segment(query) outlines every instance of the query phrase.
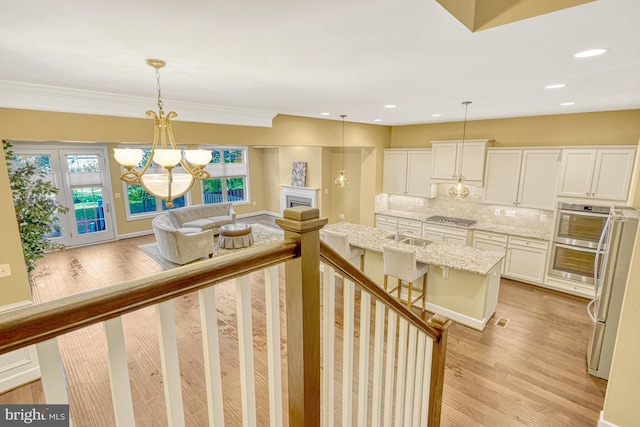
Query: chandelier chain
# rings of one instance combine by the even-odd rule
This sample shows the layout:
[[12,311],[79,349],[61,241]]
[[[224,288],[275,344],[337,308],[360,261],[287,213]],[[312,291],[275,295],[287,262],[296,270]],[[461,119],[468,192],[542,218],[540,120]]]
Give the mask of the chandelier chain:
[[460,160],[459,172],[459,176],[462,176],[463,159],[464,153],[464,146],[466,134],[467,116],[468,105],[472,102],[470,101],[463,101],[465,102],[461,103],[465,105],[465,112],[463,126],[463,131],[462,144]]
[[163,103],[161,93],[161,86],[160,81],[159,68],[155,68],[156,73],[157,89],[158,95],[158,99],[157,104],[160,111],[161,112],[163,112]]

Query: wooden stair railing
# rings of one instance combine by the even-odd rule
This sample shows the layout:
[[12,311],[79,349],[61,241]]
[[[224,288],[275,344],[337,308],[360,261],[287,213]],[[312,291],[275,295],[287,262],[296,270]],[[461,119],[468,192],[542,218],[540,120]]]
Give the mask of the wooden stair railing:
[[[332,306],[335,300],[331,291],[335,286],[336,273],[343,277],[343,309],[344,317],[343,340],[342,414],[341,425],[373,425],[388,426],[395,422],[395,426],[439,426],[440,421],[448,328],[452,322],[446,317],[435,315],[425,321],[401,302],[389,294],[357,268],[326,244],[321,241],[320,254],[324,274],[323,297],[323,317],[330,320],[324,323],[323,338],[323,366],[333,371],[333,355]],[[323,396],[323,426],[333,426],[333,377],[331,372],[325,372]],[[369,373],[370,351],[362,352],[362,348],[370,349],[371,297],[375,298],[375,316],[373,352],[373,374]],[[354,336],[359,336],[357,392],[352,392],[353,369],[354,361]],[[360,309],[359,330],[356,335],[354,322],[355,312],[354,283],[360,290]],[[352,398],[353,393],[358,399],[357,415],[353,417]],[[383,350],[385,315],[387,309],[387,344]],[[425,340],[431,340],[431,355],[425,351]],[[386,366],[383,367],[383,352],[386,352]],[[372,389],[372,397],[367,396],[370,384]],[[397,344],[397,362],[393,358]],[[418,357],[423,357],[426,363],[422,365]],[[396,387],[392,390],[394,378],[396,374]],[[395,334],[397,318],[399,333]],[[370,412],[372,418],[369,424],[367,417]],[[385,396],[383,406],[382,397],[383,388]],[[384,384],[381,378],[386,375]]]
[[[378,323],[388,314],[388,325],[399,323],[401,342],[408,336],[408,345],[397,345],[399,355],[410,355],[407,363],[398,356],[399,369],[405,374],[415,367],[416,375],[425,378],[425,383],[412,382],[416,393],[428,398],[428,403],[410,399],[400,399],[402,393],[388,374],[382,387],[382,369],[373,373],[374,396],[364,399],[382,403],[380,393],[385,392],[385,412],[366,409],[366,402],[359,405],[358,423],[365,423],[367,412],[372,412],[372,425],[392,425],[391,410],[386,409],[395,395],[397,411],[393,415],[396,425],[412,418],[414,426],[437,426],[440,410],[448,320],[433,318],[427,323],[385,292],[320,241],[319,231],[328,221],[320,218],[316,208],[298,207],[287,209],[277,222],[285,231],[285,241],[266,244],[227,256],[214,258],[112,286],[0,314],[0,355],[36,343],[41,361],[42,380],[46,403],[68,403],[67,383],[56,337],[95,324],[103,323],[108,348],[107,361],[112,392],[114,419],[117,426],[132,426],[135,422],[122,321],[122,315],[155,305],[158,315],[160,354],[168,426],[185,426],[173,304],[176,298],[196,292],[199,299],[209,425],[219,426],[224,424],[220,361],[215,286],[235,279],[237,324],[243,424],[251,426],[266,420],[256,418],[256,408],[251,317],[250,273],[264,272],[267,349],[268,389],[281,391],[280,378],[286,376],[288,387],[284,394],[270,393],[267,409],[271,427],[287,423],[292,426],[321,426],[321,410],[325,410],[323,425],[332,425],[325,412],[336,403],[321,399],[331,387],[321,381],[321,375],[332,375],[326,365],[333,366],[332,358],[323,356],[335,323],[331,314],[337,301],[326,298],[336,292],[335,270],[345,277],[343,288],[353,290],[352,282],[360,286],[361,306],[367,308],[367,296],[375,298],[377,315],[374,339],[381,342]],[[286,324],[287,370],[284,375],[280,372],[281,352],[277,265],[285,262]],[[375,346],[374,365],[381,366],[381,356],[388,354],[385,371],[395,370],[395,347],[388,344],[386,350]],[[358,392],[345,397],[349,403],[353,394],[362,401],[369,383],[359,371]],[[411,362],[421,351],[431,359],[431,365]],[[346,353],[351,354],[355,342],[344,339]],[[385,330],[395,344],[396,327]],[[288,412],[282,412],[282,397],[288,399]],[[319,268],[322,260],[325,269],[321,285]],[[351,417],[344,415],[344,426],[352,425]],[[344,306],[350,315],[354,314],[354,305]],[[344,390],[350,390],[351,381],[344,381]],[[345,316],[345,324],[353,323],[353,317]],[[362,362],[367,360],[365,352],[360,352]],[[402,389],[411,392],[408,385]]]

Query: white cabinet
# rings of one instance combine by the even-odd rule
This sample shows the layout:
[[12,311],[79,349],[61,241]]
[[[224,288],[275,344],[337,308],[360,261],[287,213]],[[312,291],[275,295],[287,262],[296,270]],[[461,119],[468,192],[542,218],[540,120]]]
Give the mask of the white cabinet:
[[392,216],[376,214],[376,228],[378,229],[395,233],[397,229],[397,218]]
[[[472,247],[479,249],[492,251],[501,253],[506,255],[507,249],[507,244],[508,236],[501,234],[491,233],[483,231],[474,231]],[[503,258],[501,262],[501,273],[504,273],[504,267],[505,263]]]
[[511,236],[508,238],[506,259],[503,276],[525,281],[542,284],[544,280],[547,255],[548,246],[548,242]]
[[583,149],[563,149],[560,182],[558,196],[627,201],[636,148],[623,148]]
[[426,222],[423,227],[423,238],[435,242],[441,242],[463,246],[467,246],[468,234],[467,230],[439,225],[434,225]]
[[403,231],[407,233],[417,237],[421,236],[422,232],[422,221],[402,218],[397,218],[397,231]]
[[547,149],[543,150],[535,149],[512,150],[488,149],[487,153],[485,179],[484,199],[486,203],[552,210],[555,206],[555,197],[560,155],[561,151],[557,149]]
[[486,149],[489,144],[488,140],[464,140],[464,147],[461,141],[432,141],[432,163],[431,180],[452,181],[460,174],[460,164],[462,164],[462,169],[461,173],[465,180],[475,182],[480,184],[483,180]]
[[383,188],[385,193],[405,195],[428,198],[435,197],[436,193],[431,184],[430,175],[431,175],[432,155],[431,150],[393,150],[384,150],[384,169]]

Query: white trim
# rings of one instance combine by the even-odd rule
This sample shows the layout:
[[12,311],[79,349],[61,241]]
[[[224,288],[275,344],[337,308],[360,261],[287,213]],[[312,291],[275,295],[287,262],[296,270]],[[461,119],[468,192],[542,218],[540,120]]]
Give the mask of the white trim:
[[[32,345],[0,355],[0,393],[2,393],[38,379],[41,377],[39,363],[35,346]],[[14,303],[5,305],[0,307],[0,313],[4,313],[33,305],[31,300],[24,300]]]
[[489,319],[485,319],[479,320],[459,313],[442,307],[431,303],[427,302],[426,306],[426,310],[435,313],[440,314],[449,318],[459,323],[477,330],[483,331],[488,323]]
[[[149,98],[123,95],[51,86],[5,81],[0,81],[0,107],[22,109],[100,115],[146,119],[144,113],[156,104],[156,100]],[[168,111],[175,110],[179,115],[180,121],[263,127],[271,128],[273,120],[277,113],[224,107],[174,101],[165,102]]]
[[130,233],[122,234],[118,235],[116,240],[126,239],[131,238],[139,237],[153,234],[153,229],[148,229],[150,230],[146,230]]
[[280,207],[283,212],[287,207],[287,196],[292,196],[310,199],[311,201],[311,207],[313,208],[317,207],[317,193],[320,188],[304,187],[300,187],[280,184],[282,188],[281,193],[281,198]]
[[17,302],[10,304],[0,306],[0,313],[4,313],[21,308],[32,305],[33,304],[31,300],[25,300]]
[[280,218],[283,216],[282,215],[275,212],[265,211],[255,211],[257,212],[252,212],[241,214],[236,215],[237,218],[244,218],[256,216],[261,215],[266,215],[271,216],[276,218]]
[[604,415],[602,410],[600,413],[600,416],[598,422],[598,427],[618,427],[617,425],[612,423],[605,420],[604,419]]

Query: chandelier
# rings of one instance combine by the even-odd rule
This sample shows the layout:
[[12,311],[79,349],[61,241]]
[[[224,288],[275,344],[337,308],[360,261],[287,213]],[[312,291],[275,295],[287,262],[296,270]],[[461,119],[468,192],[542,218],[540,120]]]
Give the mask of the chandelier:
[[465,106],[465,112],[463,130],[462,145],[460,155],[460,159],[459,163],[458,174],[456,178],[456,183],[449,190],[449,196],[457,198],[464,198],[468,197],[470,193],[468,188],[464,184],[464,176],[462,176],[463,159],[464,151],[464,145],[466,133],[467,113],[468,105],[471,104],[471,101],[465,101],[461,103]]
[[346,172],[344,168],[344,139],[345,119],[346,115],[341,115],[342,121],[342,151],[341,170],[339,170],[339,176],[335,179],[334,183],[339,187],[346,187],[349,183],[349,182],[346,176]]
[[[120,179],[130,184],[140,184],[147,192],[160,199],[165,200],[167,209],[173,207],[173,200],[183,195],[190,190],[196,179],[203,180],[210,178],[210,174],[203,168],[211,161],[212,155],[210,150],[180,150],[176,145],[171,126],[171,120],[178,116],[174,111],[164,114],[159,74],[159,69],[166,65],[165,61],[157,59],[147,59],[146,63],[155,69],[156,75],[158,98],[158,114],[151,110],[146,112],[146,116],[154,120],[154,135],[150,153],[141,169],[135,169],[144,159],[144,149],[118,148],[114,149],[114,158],[127,170],[121,174]],[[175,170],[179,165],[182,170]]]

